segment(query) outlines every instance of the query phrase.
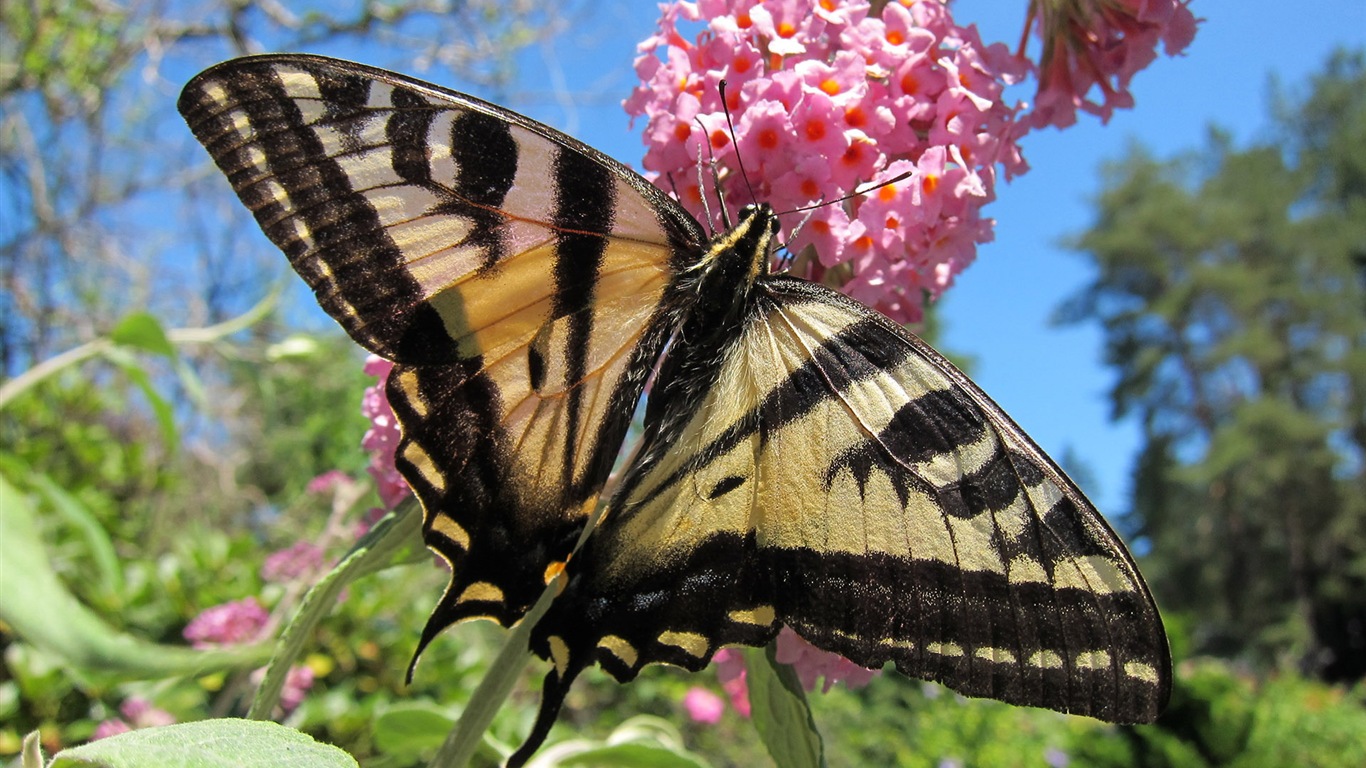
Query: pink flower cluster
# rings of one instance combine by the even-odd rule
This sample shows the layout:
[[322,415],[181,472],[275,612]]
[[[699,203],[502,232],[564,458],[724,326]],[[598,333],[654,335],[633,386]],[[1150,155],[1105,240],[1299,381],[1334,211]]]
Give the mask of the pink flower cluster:
[[[299,706],[315,682],[315,674],[312,668],[306,665],[293,665],[288,670],[280,696],[279,710],[284,713],[290,713]],[[262,667],[254,671],[251,678],[253,683],[259,686],[265,677],[266,668]]]
[[[805,690],[814,690],[819,678],[824,678],[822,692],[827,692],[836,682],[842,682],[852,690],[866,686],[880,671],[863,668],[837,654],[821,650],[803,639],[785,625],[780,631],[776,643],[776,660],[793,667]],[[745,719],[751,715],[744,658],[738,650],[724,647],[713,656],[719,680],[732,707]],[[724,710],[724,702],[714,694],[700,687],[694,687],[686,693],[683,703],[692,721],[713,725],[719,721]]]
[[385,386],[394,363],[371,354],[367,359],[364,368],[365,373],[378,378],[377,383],[365,390],[362,402],[362,412],[372,423],[362,439],[362,447],[371,454],[369,473],[375,481],[378,494],[385,509],[394,509],[411,491],[395,466],[394,459],[401,432],[387,398]]
[[[253,596],[206,609],[188,624],[182,634],[197,648],[203,649],[217,646],[250,643],[261,639],[270,615]],[[306,666],[290,667],[281,696],[281,709],[287,713],[296,708],[315,681],[312,669]],[[253,671],[253,681],[259,684],[266,671],[264,667]]]
[[[1027,66],[1003,45],[984,46],[975,28],[958,26],[944,3],[924,0],[887,3],[879,15],[871,15],[869,3],[853,0],[700,0],[666,4],[658,33],[641,44],[635,70],[643,83],[624,104],[629,115],[646,117],[644,167],[662,188],[677,192],[683,204],[699,216],[719,208],[708,178],[699,178],[699,162],[716,158],[726,200],[749,202],[750,194],[737,169],[737,152],[744,162],[754,196],[782,212],[844,196],[907,172],[910,177],[843,202],[787,216],[787,249],[797,257],[793,272],[837,284],[846,292],[902,322],[918,320],[925,295],[938,296],[974,257],[977,243],[991,240],[993,223],[979,212],[993,198],[998,164],[1011,176],[1027,169],[1017,147],[1016,108],[1003,101],[1004,86],[1024,76]],[[726,80],[725,102],[736,123],[733,143],[722,105],[721,80]],[[702,24],[702,31],[689,41],[679,29],[680,21]]]
[[[1134,99],[1128,88],[1133,75],[1155,60],[1159,42],[1168,56],[1180,54],[1193,40],[1198,22],[1185,0],[1031,0],[1027,25],[1033,24],[1043,42],[1036,103],[1027,120],[1032,127],[1055,126],[1062,129],[1075,123],[1078,109],[1096,115],[1107,122],[1114,110],[1132,108]],[[1100,104],[1087,97],[1093,87],[1101,93]]]
[[154,707],[149,700],[135,696],[127,699],[121,704],[119,710],[122,717],[105,720],[97,724],[89,740],[94,741],[137,729],[169,725],[177,722],[175,717],[164,710]]
[[[646,117],[644,168],[654,181],[702,218],[721,210],[710,175],[699,170],[714,160],[726,201],[751,202],[751,193],[738,168],[742,158],[754,196],[782,213],[868,190],[840,203],[786,216],[787,250],[795,256],[793,273],[835,286],[901,322],[918,320],[925,298],[937,298],[993,235],[994,222],[980,212],[994,198],[998,171],[1008,179],[1029,170],[1017,143],[1030,128],[1074,123],[1078,108],[1107,118],[1114,109],[1133,105],[1128,85],[1133,74],[1153,60],[1159,42],[1170,56],[1186,48],[1197,25],[1184,0],[1032,0],[1029,16],[1045,43],[1036,108],[1030,112],[1005,100],[1004,89],[1035,69],[1022,52],[1013,55],[1002,43],[985,45],[974,26],[959,26],[945,0],[887,0],[876,14],[868,0],[675,0],[664,5],[658,32],[640,45],[635,67],[641,83],[623,105],[632,117]],[[1102,103],[1087,100],[1092,86],[1102,91]],[[735,118],[733,141],[723,107]],[[869,189],[905,173],[905,181]],[[701,28],[689,38],[680,26]]]
[[244,599],[215,606],[205,610],[192,620],[183,631],[183,636],[192,642],[193,647],[202,649],[216,646],[249,643],[258,639],[270,615],[253,596]]
[[292,581],[311,576],[321,570],[324,562],[324,551],[313,542],[299,541],[290,547],[273,553],[267,557],[262,567],[261,574],[262,579],[268,582],[281,583]]
[[850,689],[857,689],[867,685],[881,672],[860,666],[837,654],[822,650],[808,642],[785,625],[777,636],[776,661],[793,666],[805,690],[814,690],[818,679],[823,678],[822,692],[828,692],[835,683],[842,682]]

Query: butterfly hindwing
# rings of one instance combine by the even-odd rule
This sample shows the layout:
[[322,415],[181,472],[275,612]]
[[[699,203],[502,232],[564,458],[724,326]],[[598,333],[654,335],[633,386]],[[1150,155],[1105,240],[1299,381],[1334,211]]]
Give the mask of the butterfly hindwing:
[[663,662],[698,670],[725,644],[763,644],[785,624],[816,645],[874,669],[890,661],[909,676],[942,682],[961,693],[1087,715],[1118,723],[1153,720],[1169,696],[1170,663],[1159,615],[1124,546],[1080,492],[979,388],[928,346],[868,308],[821,286],[785,276],[759,277],[743,322],[699,404],[684,398],[655,410],[656,423],[675,425],[654,437],[669,450],[649,451],[627,474],[585,549],[571,562],[569,586],[539,626],[532,642],[557,665],[547,683],[547,704],[581,668],[595,661],[620,680],[630,679],[647,663]]
[[663,194],[620,164],[543,125],[484,102],[387,72],[317,56],[248,57],[211,68],[186,86],[179,108],[263,228],[314,290],[321,305],[364,347],[396,363],[387,392],[403,431],[396,463],[425,506],[425,539],[454,566],[452,583],[424,633],[423,644],[452,621],[484,615],[507,625],[517,620],[568,556],[611,468],[639,395],[671,327],[668,293],[705,240],[697,224]]

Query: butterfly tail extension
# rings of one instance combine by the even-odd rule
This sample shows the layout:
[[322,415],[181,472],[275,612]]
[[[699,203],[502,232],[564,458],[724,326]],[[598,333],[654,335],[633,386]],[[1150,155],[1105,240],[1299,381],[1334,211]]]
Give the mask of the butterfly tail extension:
[[548,639],[548,645],[538,653],[548,653],[554,666],[544,679],[540,708],[532,728],[522,745],[506,761],[507,768],[519,768],[524,765],[545,741],[557,719],[573,682],[581,672],[594,662],[592,653],[571,651],[561,638],[553,636]]

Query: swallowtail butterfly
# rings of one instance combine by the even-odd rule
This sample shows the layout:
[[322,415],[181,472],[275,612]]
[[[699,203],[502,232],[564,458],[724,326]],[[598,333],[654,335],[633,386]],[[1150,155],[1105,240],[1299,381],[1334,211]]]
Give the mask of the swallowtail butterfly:
[[[623,682],[652,662],[699,670],[726,644],[767,644],[785,623],[810,642],[872,668],[891,662],[908,676],[941,682],[958,692],[1122,722],[1152,721],[1170,696],[1170,657],[1157,608],[1122,542],[1072,482],[977,386],[929,346],[880,314],[826,287],[769,270],[779,225],[769,206],[750,206],[732,229],[712,236],[682,207],[627,167],[552,128],[481,100],[386,71],[305,54],[229,60],[188,83],[178,108],[262,228],[316,293],[321,306],[364,348],[395,362],[386,390],[403,430],[397,464],[423,505],[425,542],[451,564],[451,581],[422,634],[418,652],[451,623],[479,617],[513,625],[555,578],[563,588],[532,632],[531,650],[551,662],[537,724],[512,763],[523,762],[545,737],[575,676],[594,662]],[[580,544],[651,373],[643,437],[592,533]]]

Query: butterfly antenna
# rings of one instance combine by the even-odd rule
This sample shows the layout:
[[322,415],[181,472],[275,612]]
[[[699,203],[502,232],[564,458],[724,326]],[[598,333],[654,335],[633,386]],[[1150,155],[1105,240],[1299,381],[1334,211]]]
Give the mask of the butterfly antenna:
[[913,171],[907,171],[893,177],[860,189],[855,190],[843,196],[829,201],[821,200],[809,205],[794,208],[778,213],[780,216],[798,212],[809,211],[828,205],[840,203],[907,179],[913,175]]
[[[736,134],[726,97],[727,81],[723,79],[718,83],[718,89],[721,99],[721,104],[731,138],[732,143],[736,145]],[[735,154],[740,173],[749,193],[751,202],[757,202],[757,198],[743,164],[742,156],[737,145]]]
[[706,143],[714,186],[721,208],[720,212],[724,229],[728,230],[730,226],[729,219],[721,191],[719,176],[716,166],[716,162],[711,150],[710,142],[706,140],[706,128],[699,118],[695,117],[695,121],[701,130],[703,140],[698,146],[697,153],[698,185],[699,195],[707,226],[712,230],[711,234],[715,235],[713,215],[706,197],[704,181],[702,169],[704,164],[702,154],[702,146]]
[[776,215],[785,215],[798,212],[806,212],[806,214],[792,230],[781,248],[785,254],[780,260],[778,270],[785,270],[794,258],[790,249],[787,244],[796,240],[803,227],[811,220],[816,210],[827,205],[837,204],[904,180],[912,176],[913,172],[907,171],[896,176],[871,185],[861,189],[857,189],[839,198],[827,201],[822,199],[810,205],[798,207],[782,212]]

